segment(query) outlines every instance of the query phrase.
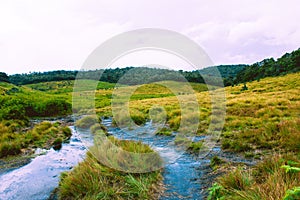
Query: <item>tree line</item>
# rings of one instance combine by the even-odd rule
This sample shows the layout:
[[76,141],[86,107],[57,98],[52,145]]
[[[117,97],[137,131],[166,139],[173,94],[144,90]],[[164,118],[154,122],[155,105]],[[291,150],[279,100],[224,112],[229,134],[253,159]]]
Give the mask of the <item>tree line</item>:
[[43,82],[67,80],[84,79],[99,80],[100,74],[101,76],[100,81],[130,85],[142,84],[166,80],[182,81],[186,81],[198,83],[205,83],[205,77],[207,77],[211,80],[210,84],[219,85],[217,77],[219,72],[226,86],[238,84],[260,79],[266,77],[283,75],[289,73],[298,72],[300,69],[300,49],[299,49],[290,53],[287,53],[280,58],[276,60],[273,58],[264,59],[263,61],[255,63],[251,65],[223,65],[210,67],[199,70],[187,71],[180,70],[176,71],[167,69],[140,67],[132,67],[109,69],[104,69],[84,71],[68,71],[62,70],[46,72],[38,72],[19,74],[8,76],[2,72],[0,74],[0,81],[10,82],[16,85],[23,85]]

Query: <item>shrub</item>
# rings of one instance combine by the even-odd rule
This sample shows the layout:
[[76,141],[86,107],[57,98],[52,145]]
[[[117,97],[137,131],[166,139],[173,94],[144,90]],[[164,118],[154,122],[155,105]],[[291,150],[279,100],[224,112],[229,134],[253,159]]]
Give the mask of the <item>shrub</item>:
[[286,194],[283,199],[284,200],[295,200],[300,199],[300,187],[294,187],[293,189],[289,190],[287,190]]
[[208,189],[209,193],[209,194],[207,199],[210,200],[225,200],[225,196],[224,198],[223,194],[224,196],[223,192],[224,188],[220,185],[217,183],[215,183]]

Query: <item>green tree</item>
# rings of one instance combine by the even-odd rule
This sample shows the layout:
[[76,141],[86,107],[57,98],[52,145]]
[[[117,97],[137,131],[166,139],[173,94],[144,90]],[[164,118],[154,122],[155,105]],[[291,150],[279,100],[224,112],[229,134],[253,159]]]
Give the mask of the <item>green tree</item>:
[[9,82],[9,78],[7,74],[3,72],[0,72],[0,82]]

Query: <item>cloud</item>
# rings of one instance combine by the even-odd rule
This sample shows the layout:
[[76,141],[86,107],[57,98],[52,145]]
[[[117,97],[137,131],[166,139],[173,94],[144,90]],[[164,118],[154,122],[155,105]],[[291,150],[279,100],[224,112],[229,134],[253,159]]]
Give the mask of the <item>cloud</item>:
[[56,69],[79,69],[81,65],[89,54],[93,50],[104,41],[117,34],[130,30],[149,27],[174,30],[188,36],[205,49],[210,57],[218,64],[243,63],[252,63],[268,57],[278,57],[287,52],[300,48],[300,29],[298,23],[300,16],[298,0],[272,0],[261,1],[255,0],[228,0],[224,1],[210,0],[196,0],[184,1],[180,0],[164,1],[143,1],[135,0],[127,1],[119,0],[105,1],[89,0],[85,1],[77,0],[68,0],[62,1],[58,0],[40,1],[36,0],[26,1],[16,0],[14,1],[1,1],[0,6],[0,62],[1,70],[10,73],[15,73],[33,71],[44,71]]

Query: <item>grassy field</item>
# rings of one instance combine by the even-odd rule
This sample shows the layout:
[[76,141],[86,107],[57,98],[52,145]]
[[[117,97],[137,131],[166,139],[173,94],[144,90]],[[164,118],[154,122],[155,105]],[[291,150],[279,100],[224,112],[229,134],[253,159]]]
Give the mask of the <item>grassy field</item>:
[[[259,164],[251,168],[243,166],[236,166],[229,163],[218,162],[215,158],[215,170],[221,169],[229,173],[217,179],[216,184],[210,189],[211,199],[268,199],[277,200],[282,199],[290,193],[295,196],[299,194],[300,177],[299,173],[300,153],[300,72],[283,76],[263,79],[247,83],[245,88],[243,84],[225,88],[226,98],[226,115],[225,122],[219,142],[223,150],[235,152],[249,158],[257,159]],[[170,135],[171,131],[188,132],[189,130],[179,129],[181,121],[185,121],[190,126],[197,124],[197,135],[207,135],[212,133],[207,131],[210,124],[215,124],[219,121],[212,118],[211,96],[205,85],[193,83],[189,86],[178,82],[168,81],[137,86],[123,86],[114,89],[115,85],[108,83],[99,83],[97,88],[89,91],[84,91],[96,83],[92,81],[80,80],[87,85],[73,94],[82,96],[82,100],[78,105],[78,112],[85,109],[85,102],[95,101],[95,111],[100,116],[112,116],[112,98],[116,98],[116,108],[129,106],[131,119],[138,125],[143,124],[152,117],[153,121],[162,122],[166,120],[167,125],[157,134]],[[35,117],[65,115],[71,113],[73,81],[62,81],[27,85],[19,87],[5,83],[0,83],[1,121],[0,125],[1,141],[0,149],[2,157],[9,155],[19,154],[23,148],[46,145],[54,143],[53,138],[57,134],[63,137],[63,130],[55,125],[39,124],[35,129],[23,131],[24,127],[28,126],[28,118]],[[66,198],[69,190],[75,194],[74,198],[83,198],[90,199],[98,197],[103,198],[135,199],[150,198],[153,184],[159,179],[159,172],[155,172],[144,175],[138,174],[121,173],[107,168],[88,155],[85,161],[79,165],[71,172],[63,175],[61,185],[61,198]],[[76,188],[71,181],[80,181],[86,178],[97,187],[90,185],[91,191],[86,188]],[[114,120],[126,125],[131,125],[124,111],[113,116]],[[188,149],[197,151],[203,145],[200,143],[190,143]],[[184,100],[188,114],[183,114],[180,105],[180,100]],[[95,94],[91,99],[84,100],[86,94]],[[179,138],[175,141],[179,144],[187,142]],[[58,108],[51,113],[48,113],[53,107]],[[128,99],[126,92],[132,92]],[[95,130],[102,130],[101,127],[94,127]],[[118,183],[121,183],[127,187],[121,187]],[[218,116],[218,109],[214,114]],[[198,103],[192,102],[195,98]],[[155,116],[164,116],[156,119]]]
[[49,149],[50,147],[59,148],[62,142],[71,136],[71,130],[67,127],[63,126],[59,123],[42,122],[37,124],[31,124],[28,119],[32,118],[51,117],[68,115],[71,111],[71,104],[67,102],[67,99],[64,94],[55,95],[47,94],[43,92],[34,90],[25,86],[16,86],[11,84],[0,82],[0,109],[1,107],[0,116],[0,158],[24,154],[29,150],[39,147]]
[[[267,78],[249,83],[247,83],[248,90],[242,90],[243,85],[225,88],[226,92],[226,119],[222,136],[222,148],[231,150],[237,152],[253,152],[253,156],[262,154],[266,151],[299,151],[300,145],[297,141],[300,141],[299,127],[300,103],[300,99],[299,95],[300,91],[299,72],[281,77]],[[176,130],[179,126],[181,119],[181,112],[177,95],[176,96],[165,97],[144,99],[140,100],[130,99],[129,105],[132,119],[136,121],[146,121],[143,119],[149,119],[149,111],[153,105],[160,106],[166,110],[167,116],[167,123],[171,129]],[[208,92],[204,91],[196,93],[200,108],[200,123],[198,129],[198,135],[205,135],[211,120],[211,100]],[[97,108],[97,112],[101,115],[111,115],[111,106],[106,107]],[[155,89],[150,83],[149,92],[161,94],[164,90],[159,87]],[[142,93],[146,93],[148,85],[144,85],[140,90],[136,90],[137,94]],[[186,99],[193,94],[186,94]],[[193,111],[190,116],[185,117],[193,118]]]
[[[226,92],[226,117],[224,126],[220,141],[223,150],[227,150],[242,154],[248,158],[252,157],[258,160],[259,164],[253,168],[249,169],[242,166],[232,166],[227,163],[221,168],[229,173],[229,175],[225,175],[217,180],[218,184],[211,188],[211,199],[267,199],[272,199],[277,200],[285,198],[288,199],[298,199],[300,182],[300,173],[294,172],[286,172],[281,166],[286,165],[295,169],[299,167],[300,159],[300,81],[300,72],[279,77],[267,78],[252,82],[246,83],[247,89],[245,90],[243,85],[225,88]],[[182,118],[179,103],[177,96],[143,99],[138,99],[131,98],[129,103],[131,118],[135,121],[144,121],[149,119],[149,111],[153,105],[160,106],[166,110],[167,119],[167,123],[172,130],[178,130],[179,125]],[[197,134],[206,136],[208,127],[211,122],[211,100],[208,92],[204,91],[196,94],[200,107],[200,121]],[[111,106],[100,108],[96,111],[101,115],[111,115]],[[197,146],[202,144],[191,144],[191,148],[195,147],[198,150]],[[192,119],[194,114],[192,111],[188,118]],[[151,92],[155,91],[152,86]],[[181,94],[187,96],[192,94]],[[147,88],[147,84],[143,89]]]

